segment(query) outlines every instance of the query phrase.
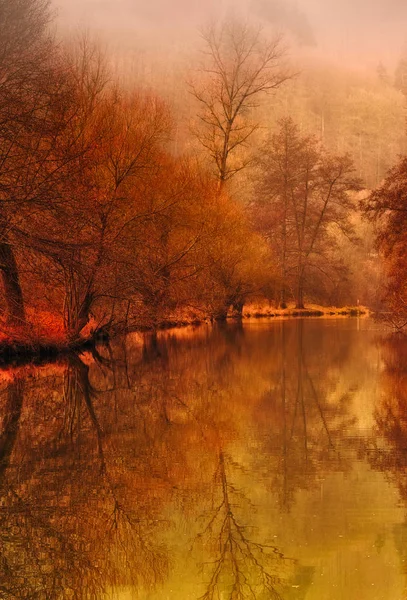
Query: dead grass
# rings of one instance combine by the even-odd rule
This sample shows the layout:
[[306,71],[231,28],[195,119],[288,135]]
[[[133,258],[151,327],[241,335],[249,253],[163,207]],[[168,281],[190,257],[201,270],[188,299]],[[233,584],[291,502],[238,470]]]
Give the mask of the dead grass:
[[310,303],[306,305],[305,309],[297,309],[293,303],[288,305],[287,309],[278,309],[268,303],[250,303],[244,306],[243,315],[244,318],[278,318],[291,317],[314,316],[338,318],[338,317],[361,316],[369,316],[369,309],[363,306],[346,306],[342,307],[328,306],[328,307]]

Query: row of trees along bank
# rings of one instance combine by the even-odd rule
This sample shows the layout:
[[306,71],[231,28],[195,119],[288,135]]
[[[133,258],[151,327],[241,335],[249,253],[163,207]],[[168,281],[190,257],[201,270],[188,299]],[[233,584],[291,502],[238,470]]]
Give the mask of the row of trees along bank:
[[[311,280],[332,282],[344,272],[334,256],[340,233],[350,234],[350,191],[360,188],[348,158],[327,155],[315,139],[303,135],[290,118],[280,122],[280,131],[269,140],[258,157],[249,144],[257,130],[256,107],[264,95],[281,87],[293,74],[286,66],[280,37],[265,43],[259,30],[233,22],[206,30],[203,37],[208,61],[189,84],[197,115],[193,134],[208,159],[205,168],[198,154],[170,152],[174,118],[165,102],[152,93],[126,90],[114,81],[100,52],[83,39],[67,47],[57,43],[49,34],[49,6],[45,0],[0,0],[0,267],[3,286],[3,330],[40,337],[53,334],[71,342],[98,328],[120,329],[130,326],[157,328],[164,321],[180,316],[224,318],[231,304],[240,312],[248,298],[280,298],[282,306],[293,295],[301,308]],[[232,197],[230,180],[251,165],[257,165],[256,198],[248,207]]]

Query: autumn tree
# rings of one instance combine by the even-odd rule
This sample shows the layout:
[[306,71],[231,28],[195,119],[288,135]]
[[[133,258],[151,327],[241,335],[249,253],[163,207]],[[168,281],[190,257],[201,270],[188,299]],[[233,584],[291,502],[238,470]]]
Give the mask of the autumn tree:
[[126,265],[123,252],[126,248],[135,250],[134,241],[142,223],[146,223],[154,211],[162,211],[165,203],[157,202],[155,206],[148,206],[137,191],[145,188],[145,181],[153,179],[156,171],[160,169],[161,146],[168,134],[169,126],[168,112],[164,104],[153,96],[143,95],[136,92],[127,94],[110,89],[101,99],[101,104],[95,111],[100,113],[87,129],[92,145],[83,157],[75,191],[75,198],[71,197],[72,209],[79,230],[79,238],[82,243],[68,261],[61,264],[67,286],[66,294],[69,301],[66,312],[67,328],[71,336],[77,337],[97,305],[102,311],[98,318],[101,325],[114,316],[114,309],[123,299],[123,294],[118,292],[121,275],[131,277],[130,270],[140,267],[132,261]]
[[197,294],[197,277],[205,268],[203,255],[207,229],[208,214],[215,191],[213,183],[188,160],[181,157],[177,160],[163,152],[153,168],[143,175],[132,195],[133,201],[128,221],[122,231],[121,239],[116,239],[118,263],[123,270],[119,278],[121,291],[129,300],[132,323],[157,329],[164,319],[172,320],[189,306],[196,304]]
[[214,166],[220,187],[252,162],[252,158],[243,152],[247,146],[250,138],[260,125],[251,118],[251,113],[258,105],[261,96],[278,88],[291,76],[283,61],[285,51],[280,36],[275,36],[269,41],[263,40],[260,29],[231,21],[218,26],[212,25],[203,31],[202,36],[205,49],[205,61],[199,72],[201,80],[190,85],[191,91],[198,103],[199,109],[198,113],[199,125],[195,130],[195,134],[200,144],[207,152]]
[[7,214],[8,251],[13,251],[15,274],[10,281],[18,283],[19,303],[10,282],[9,268],[2,271],[8,276],[4,282],[5,295],[11,305],[8,312],[19,309],[19,323],[24,321],[23,287],[17,259],[25,266],[26,288],[30,290],[39,285],[43,296],[53,296],[52,310],[62,314],[68,339],[75,342],[99,304],[98,325],[106,324],[114,313],[115,302],[124,298],[117,292],[121,245],[133,246],[135,221],[145,221],[152,213],[135,191],[141,187],[142,178],[151,178],[157,168],[170,127],[169,115],[164,103],[152,95],[123,92],[111,80],[103,58],[97,48],[83,38],[70,52],[60,51],[51,64],[44,63],[38,101],[43,103],[36,113],[27,115],[22,127],[18,127],[18,119],[12,122],[17,134],[11,140],[11,150],[5,149],[4,172],[2,191]]
[[48,104],[44,74],[44,66],[48,61],[51,42],[47,32],[49,17],[48,2],[41,0],[23,0],[16,2],[1,0],[0,5],[0,199],[1,203],[0,226],[0,264],[2,281],[9,321],[20,323],[25,319],[24,304],[15,251],[11,238],[17,210],[18,198],[22,180],[28,178],[18,169],[18,165],[30,159],[29,142],[27,138],[36,139],[32,146],[39,141],[43,127],[44,117]]
[[275,278],[274,270],[265,270],[264,265],[272,261],[270,250],[260,235],[253,231],[243,207],[228,194],[225,189],[220,191],[216,188],[209,203],[205,207],[206,214],[201,216],[204,224],[199,262],[202,268],[196,284],[201,301],[210,317],[220,321],[225,320],[229,310],[232,306],[236,316],[242,316],[243,305],[251,298],[261,296],[265,289]]
[[384,265],[386,276],[382,289],[385,302],[389,311],[387,316],[397,329],[403,329],[407,324],[407,261],[406,257],[407,239],[406,235],[407,215],[406,191],[407,187],[407,159],[403,158],[389,173],[383,184],[371,193],[369,197],[363,204],[365,214],[375,223],[377,230],[377,247],[384,260]]
[[288,288],[292,290],[298,308],[304,308],[304,293],[312,277],[320,273],[329,278],[331,268],[337,261],[335,251],[337,236],[341,233],[349,236],[352,232],[349,216],[354,204],[348,192],[359,190],[359,181],[355,176],[351,160],[346,156],[333,156],[324,151],[315,138],[301,134],[298,127],[290,117],[280,121],[280,129],[265,144],[260,161],[261,171],[257,186],[257,195],[253,205],[253,217],[274,249],[280,272],[280,305],[285,307]]
[[[47,34],[48,16],[47,3],[34,0],[25,0],[16,4],[4,3],[6,30],[3,37],[4,47],[1,53],[3,76],[1,82],[0,177],[2,245],[0,250],[2,269],[3,288],[9,321],[15,325],[27,325],[21,264],[26,272],[34,264],[47,273],[45,281],[55,274],[55,270],[48,267],[71,261],[82,243],[83,217],[85,213],[84,191],[79,184],[80,175],[86,171],[84,157],[97,146],[101,135],[100,119],[94,119],[99,112],[98,103],[106,81],[100,62],[94,69],[86,49],[81,65],[68,57],[61,47],[57,47]],[[58,288],[58,281],[53,280],[53,286]],[[80,189],[82,199],[78,203]]]

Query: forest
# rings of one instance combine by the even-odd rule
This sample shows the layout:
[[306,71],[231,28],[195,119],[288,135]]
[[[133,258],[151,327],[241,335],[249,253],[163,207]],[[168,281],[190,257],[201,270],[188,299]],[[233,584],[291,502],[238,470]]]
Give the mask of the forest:
[[[107,0],[0,0],[0,600],[320,600],[407,599],[407,335],[407,307],[407,44],[395,54],[407,17],[402,1],[336,0]],[[68,26],[70,17],[86,14],[90,28]],[[123,47],[109,45],[109,34],[123,37]],[[97,23],[107,24],[106,38],[97,38]],[[348,50],[335,62],[344,36]],[[173,26],[177,43],[163,36]],[[371,42],[378,27],[388,32]],[[278,13],[288,26],[278,31]],[[219,19],[205,21],[211,10]]]
[[285,310],[289,305],[302,310],[308,303],[328,306],[363,305],[384,313],[400,330],[407,324],[406,215],[407,170],[405,125],[407,58],[401,58],[395,72],[388,72],[381,63],[373,73],[347,71],[314,62],[294,65],[282,36],[267,37],[257,25],[233,20],[202,26],[200,43],[188,69],[178,64],[159,70],[149,81],[117,75],[107,54],[85,34],[63,41],[52,32],[52,8],[46,0],[0,0],[0,226],[1,314],[0,341],[21,340],[75,344],[99,333],[109,334],[134,329],[155,330],[171,323],[226,319],[228,315],[241,316],[246,305],[254,302]]

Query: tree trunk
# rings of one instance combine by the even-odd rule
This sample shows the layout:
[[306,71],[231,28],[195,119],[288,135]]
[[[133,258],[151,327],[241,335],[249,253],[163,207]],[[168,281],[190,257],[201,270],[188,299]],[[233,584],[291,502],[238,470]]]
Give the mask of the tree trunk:
[[298,266],[298,272],[297,291],[296,308],[299,309],[304,309],[304,289],[303,291],[304,283],[304,269],[305,271],[303,264],[300,263]]
[[[284,196],[284,208],[282,228],[282,245],[281,268],[281,279],[282,283],[280,293],[280,297],[279,308],[283,309],[287,309],[286,294],[287,264],[287,218],[288,208],[287,189],[288,185],[287,176],[285,177]],[[288,168],[286,165],[286,170]]]
[[237,301],[233,303],[233,306],[234,316],[240,319],[244,318],[243,317],[243,312],[244,302],[242,301]]
[[5,298],[7,306],[7,317],[9,323],[23,325],[25,322],[25,317],[24,300],[19,278],[18,268],[13,250],[10,244],[4,238],[0,245],[0,264],[1,274]]
[[93,303],[93,299],[94,295],[91,291],[87,291],[85,295],[84,299],[81,305],[78,316],[76,326],[76,332],[78,336],[80,332],[86,325],[89,321],[89,314]]
[[217,309],[214,314],[214,319],[217,321],[226,321],[227,317],[228,309],[229,311],[230,304],[225,304],[225,305]]
[[298,292],[297,298],[296,309],[304,309],[305,307],[303,299],[303,292],[302,287]]
[[72,342],[79,338],[81,330],[86,326],[89,321],[89,316],[94,298],[94,292],[89,288],[79,306],[76,304],[77,299],[73,299],[74,306],[69,309],[68,318],[68,337]]
[[296,308],[299,309],[304,309],[304,297],[303,282],[303,278],[304,277],[300,276],[298,281],[297,294]]
[[279,305],[278,305],[280,309],[286,309],[287,307],[286,296],[286,292],[284,287],[282,287],[280,293],[280,298]]

